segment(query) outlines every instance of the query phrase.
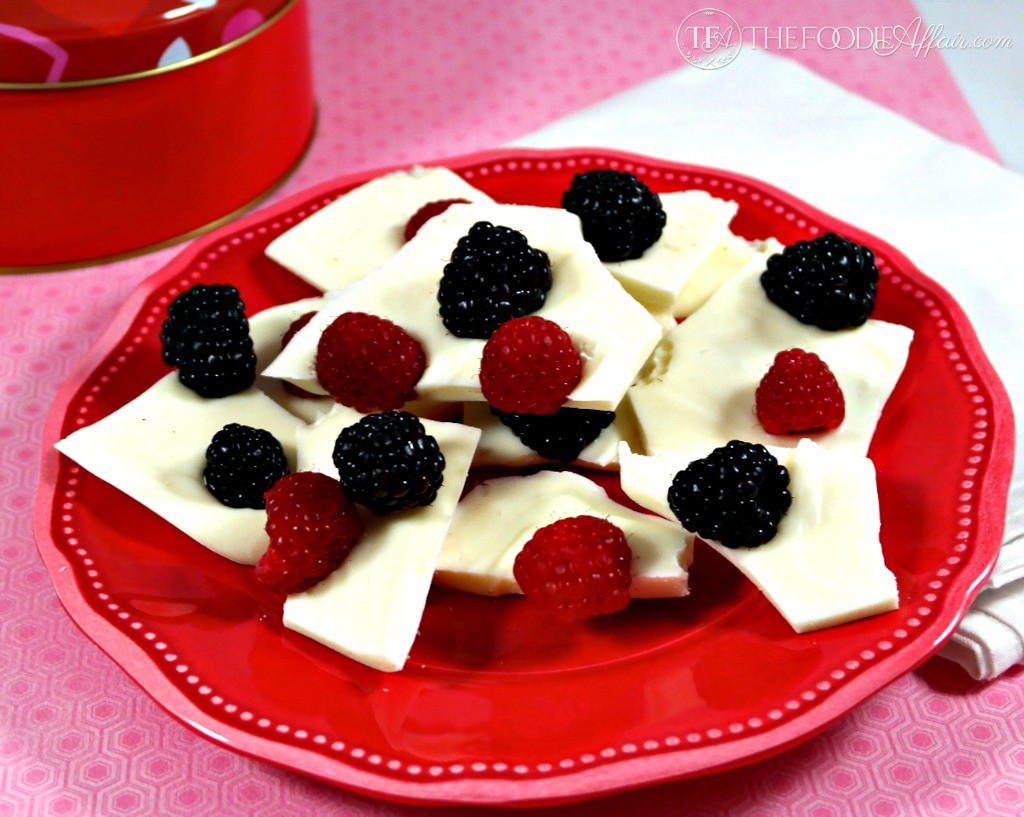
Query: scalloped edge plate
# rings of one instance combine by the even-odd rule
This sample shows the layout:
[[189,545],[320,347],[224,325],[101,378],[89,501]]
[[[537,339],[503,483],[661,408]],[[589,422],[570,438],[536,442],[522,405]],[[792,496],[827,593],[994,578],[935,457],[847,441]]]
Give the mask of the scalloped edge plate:
[[963,386],[951,397],[981,417],[982,432],[953,451],[973,485],[949,535],[952,546],[932,593],[901,597],[901,611],[870,620],[850,645],[850,655],[816,686],[742,721],[692,733],[674,723],[639,740],[595,729],[592,752],[561,755],[554,735],[550,761],[517,763],[514,758],[468,757],[447,763],[367,752],[346,735],[328,735],[252,717],[260,700],[226,703],[213,678],[198,679],[152,648],[159,634],[139,633],[146,628],[88,577],[92,567],[102,572],[103,550],[87,549],[89,534],[68,524],[75,494],[67,480],[89,479],[52,447],[87,411],[87,385],[102,372],[116,372],[118,358],[132,353],[141,325],[153,326],[156,318],[145,302],[180,280],[199,279],[226,253],[243,252],[252,236],[270,237],[350,188],[398,167],[345,176],[304,191],[198,240],[136,289],[57,395],[44,430],[41,485],[35,510],[36,541],[62,603],[75,623],[169,713],[204,736],[238,752],[351,789],[399,801],[531,805],[574,800],[735,767],[775,754],[820,732],[858,704],[932,655],[953,632],[993,567],[1001,542],[1013,453],[1013,419],[1009,400],[965,315],[953,298],[893,247],[762,182],[731,173],[602,149],[577,148],[549,151],[518,149],[486,152],[432,163],[447,166],[483,188],[501,178],[502,187],[530,173],[568,173],[597,166],[631,170],[658,189],[697,187],[740,201],[741,211],[757,208],[757,218],[774,222],[790,241],[831,229],[875,249],[882,273],[880,292],[889,291],[917,305],[940,337],[946,365]]

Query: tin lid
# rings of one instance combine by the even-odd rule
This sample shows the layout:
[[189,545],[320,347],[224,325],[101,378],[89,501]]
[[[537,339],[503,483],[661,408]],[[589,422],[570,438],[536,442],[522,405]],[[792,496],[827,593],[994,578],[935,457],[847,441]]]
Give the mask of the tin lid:
[[291,5],[292,0],[3,0],[0,4],[0,84],[8,86],[83,83],[129,78],[171,68],[219,50],[262,28]]

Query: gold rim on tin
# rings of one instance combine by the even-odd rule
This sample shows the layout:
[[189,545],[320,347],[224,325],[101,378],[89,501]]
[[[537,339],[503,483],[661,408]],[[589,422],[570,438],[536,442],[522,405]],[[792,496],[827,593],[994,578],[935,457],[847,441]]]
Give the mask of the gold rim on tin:
[[182,243],[225,225],[244,213],[261,205],[284,185],[308,155],[319,124],[319,112],[315,107],[312,126],[304,147],[294,162],[268,187],[251,200],[232,211],[212,221],[181,234],[144,247],[115,254],[96,258],[47,265],[0,267],[0,275],[19,275],[67,271],[88,268],[132,259]]
[[135,80],[167,73],[214,58],[243,44],[254,38],[279,20],[296,4],[298,0],[288,0],[281,8],[261,24],[238,38],[209,51],[165,66],[161,66],[136,73],[82,80],[63,82],[51,82],[16,83],[0,81],[0,90],[62,90],[111,84]]

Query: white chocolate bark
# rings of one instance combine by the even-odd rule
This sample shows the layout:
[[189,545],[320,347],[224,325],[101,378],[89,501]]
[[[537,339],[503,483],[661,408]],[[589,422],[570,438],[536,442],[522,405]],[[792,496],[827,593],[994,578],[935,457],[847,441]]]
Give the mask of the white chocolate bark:
[[308,390],[323,393],[315,379],[314,360],[318,336],[339,315],[357,310],[393,320],[423,345],[428,365],[416,389],[420,398],[445,401],[480,401],[479,368],[485,340],[454,337],[440,320],[437,293],[442,274],[459,239],[479,220],[506,226],[524,233],[531,245],[550,255],[553,283],[543,307],[535,313],[556,323],[569,334],[584,360],[583,376],[566,405],[613,411],[663,333],[655,320],[614,280],[582,237],[577,217],[560,209],[510,205],[474,204],[453,206],[426,224],[414,240],[406,244],[395,256],[364,279],[330,296],[325,307],[292,341],[264,374],[292,381]]
[[753,271],[761,272],[765,269],[768,256],[783,252],[784,246],[774,238],[751,242],[729,233],[704,260],[689,278],[672,308],[672,315],[677,318],[686,318],[705,304],[721,285],[734,276]]
[[680,297],[687,282],[706,259],[728,234],[728,225],[739,208],[735,202],[715,198],[700,189],[659,194],[666,216],[666,223],[660,238],[637,259],[606,263],[608,269],[631,295],[653,311],[670,310]]
[[[436,439],[446,461],[443,484],[432,504],[379,517],[360,507],[365,527],[363,535],[341,566],[319,584],[304,592],[288,596],[284,605],[284,625],[368,666],[384,671],[400,671],[405,663],[419,627],[440,549],[461,493],[479,436],[478,430],[457,424],[422,420],[425,430]],[[338,477],[332,459],[334,443],[341,430],[359,420],[363,415],[339,405],[315,424],[298,434],[299,468]]]
[[[257,371],[262,371],[280,353],[281,339],[294,320],[309,312],[316,312],[323,306],[325,299],[321,297],[302,300],[269,308],[249,318],[250,331],[257,357]],[[313,423],[333,408],[337,403],[327,395],[298,396],[290,392],[279,379],[259,375],[254,385],[292,413],[308,423]],[[401,407],[406,411],[427,419],[449,421],[458,418],[462,404],[433,401],[414,400]]]
[[[309,312],[317,312],[323,306],[324,298],[310,298],[269,308],[249,318],[250,333],[257,358],[257,371],[261,372],[280,352],[282,338],[294,320]],[[283,382],[275,378],[258,375],[255,386],[290,412],[308,423],[313,422],[333,406],[335,402],[328,396],[307,397],[293,394],[285,388]]]
[[273,241],[265,250],[268,256],[304,280],[324,291],[341,288],[361,278],[395,254],[404,245],[404,231],[407,221],[425,204],[439,200],[460,198],[472,201],[490,201],[489,197],[446,168],[415,167],[410,170],[387,174],[354,189],[311,215]]
[[[493,415],[487,403],[472,402],[463,404],[463,423],[481,429],[481,437],[474,460],[474,466],[504,465],[517,467],[541,464],[556,464],[538,454],[526,445],[499,419]],[[597,438],[582,450],[574,464],[601,469],[613,469],[617,467],[619,443],[626,440],[632,448],[639,448],[639,433],[630,408],[621,405],[611,424],[601,432]]]
[[237,563],[256,564],[268,545],[265,510],[229,508],[218,501],[204,486],[205,451],[215,433],[229,423],[235,422],[270,431],[282,445],[291,467],[295,465],[295,433],[301,422],[260,391],[252,388],[231,396],[206,400],[180,384],[177,372],[171,372],[125,406],[92,425],[79,429],[55,445],[57,449],[87,470],[127,494],[211,550]]
[[459,504],[437,564],[436,581],[440,584],[484,595],[501,595],[521,592],[513,573],[515,558],[538,529],[563,518],[585,515],[607,519],[623,530],[633,554],[631,594],[634,598],[676,597],[688,594],[688,567],[692,559],[692,538],[675,525],[657,517],[631,510],[611,500],[599,486],[584,477],[571,472],[542,471],[530,476],[511,476],[487,481],[475,487]]
[[[897,580],[885,566],[880,543],[880,520],[874,468],[870,460],[849,452],[827,450],[805,438],[794,448],[770,448],[772,454],[790,471],[792,503],[772,541],[755,548],[728,548],[712,540],[708,544],[742,571],[764,594],[798,633],[813,631],[898,608]],[[674,476],[695,458],[706,456],[706,450],[695,456],[674,452],[648,457],[624,451],[620,454],[622,487],[626,494],[639,504],[669,519],[675,519],[666,496]]]
[[913,332],[909,328],[872,319],[859,328],[832,332],[802,323],[769,301],[761,286],[759,270],[752,269],[727,281],[704,306],[665,336],[629,393],[647,452],[708,450],[736,438],[776,446],[795,446],[799,438],[767,434],[755,415],[755,389],[780,350],[799,348],[818,354],[836,376],[846,403],[846,418],[837,429],[813,435],[817,444],[865,456],[884,405],[904,368]]

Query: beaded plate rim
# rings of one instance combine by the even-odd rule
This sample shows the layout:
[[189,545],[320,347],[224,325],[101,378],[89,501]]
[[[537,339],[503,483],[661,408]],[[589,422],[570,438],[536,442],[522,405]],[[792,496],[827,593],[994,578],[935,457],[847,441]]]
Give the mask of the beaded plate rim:
[[[811,235],[832,229],[876,249],[883,282],[913,296],[936,324],[949,365],[956,371],[967,400],[974,404],[975,432],[964,462],[959,526],[951,552],[904,623],[782,704],[747,719],[698,732],[664,735],[525,765],[512,759],[470,760],[437,765],[387,756],[292,723],[277,723],[196,676],[158,632],[145,628],[104,591],[101,571],[73,528],[74,496],[81,469],[58,456],[53,447],[71,410],[77,425],[86,425],[95,395],[158,322],[168,300],[199,277],[218,257],[243,248],[253,238],[277,234],[358,184],[407,165],[340,177],[300,193],[200,239],[138,287],[57,395],[44,432],[42,477],[35,518],[37,543],[64,606],[75,623],[172,715],[200,733],[242,753],[343,786],[392,799],[417,802],[535,804],[578,799],[650,783],[723,770],[774,754],[821,731],[876,691],[931,656],[951,634],[995,564],[1012,463],[1013,447],[998,441],[1012,438],[1013,419],[1008,398],[961,309],[950,295],[888,244],[760,181],[732,173],[603,149],[574,148],[554,151],[521,149],[485,152],[438,162],[469,180],[491,174],[606,167],[661,181],[709,186],[788,220]],[[161,297],[146,311],[145,302],[159,290]],[[103,364],[115,348],[122,354]]]

